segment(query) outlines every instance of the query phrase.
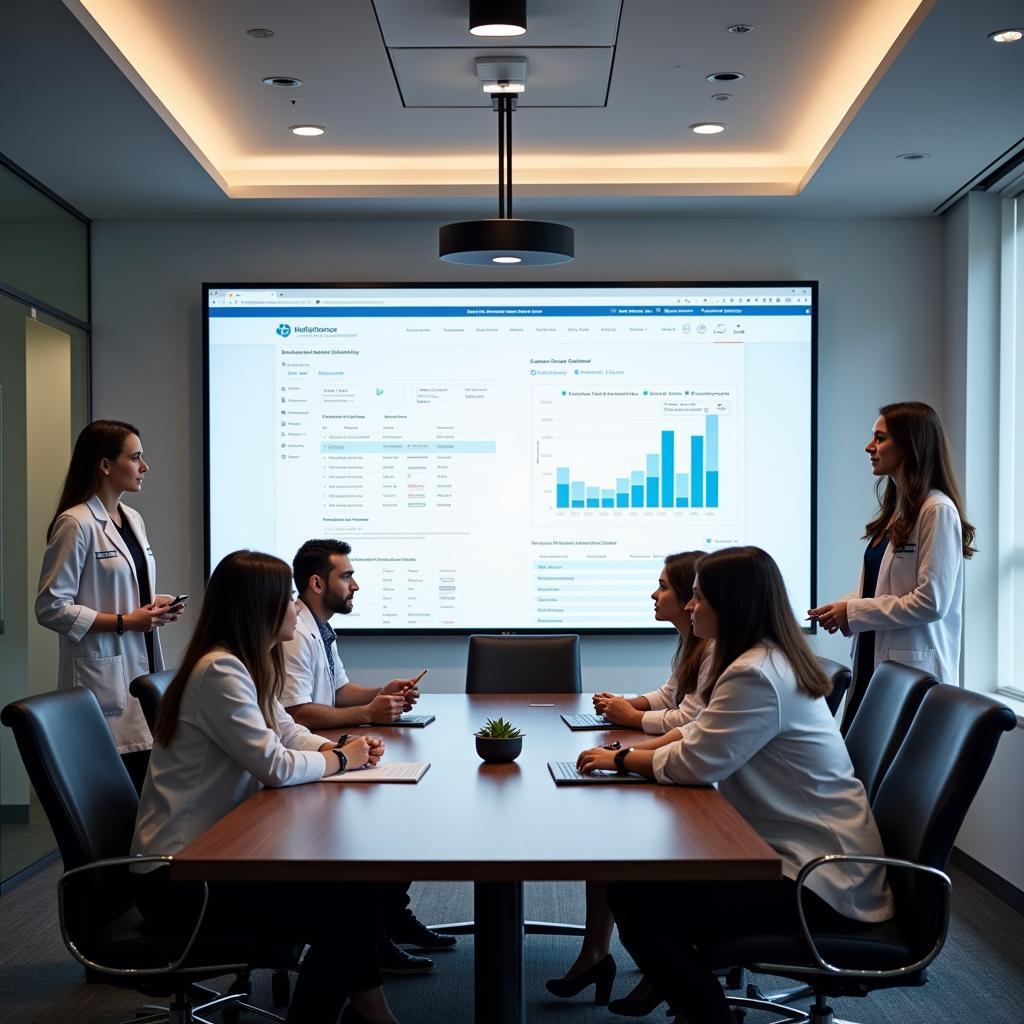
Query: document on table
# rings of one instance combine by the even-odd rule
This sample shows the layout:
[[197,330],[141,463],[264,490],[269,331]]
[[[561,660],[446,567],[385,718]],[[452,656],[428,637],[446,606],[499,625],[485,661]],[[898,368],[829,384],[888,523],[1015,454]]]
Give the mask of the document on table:
[[418,782],[430,767],[430,763],[409,763],[389,762],[370,767],[355,769],[322,778],[320,781],[330,783],[401,783],[414,784]]

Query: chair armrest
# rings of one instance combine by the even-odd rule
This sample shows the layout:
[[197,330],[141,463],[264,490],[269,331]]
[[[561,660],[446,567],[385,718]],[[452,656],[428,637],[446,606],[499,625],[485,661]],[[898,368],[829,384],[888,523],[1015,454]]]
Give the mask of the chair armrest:
[[[835,977],[895,978],[916,972],[928,966],[936,957],[941,950],[947,937],[950,914],[951,881],[945,873],[935,868],[900,859],[873,855],[826,855],[812,860],[803,866],[796,878],[796,891],[797,911],[804,939],[812,956],[823,973]],[[865,863],[907,869],[930,875],[940,880],[942,884],[943,901],[941,909],[941,927],[932,948],[915,963],[901,967],[887,970],[853,969],[840,968],[826,961],[821,955],[816,945],[804,912],[802,895],[807,886],[807,879],[813,872],[826,865],[843,862]],[[759,964],[768,973],[776,972],[784,974],[808,969],[793,965]]]
[[[208,884],[203,881],[203,899],[198,919],[187,942],[185,949],[177,959],[164,967],[148,968],[123,968],[104,965],[93,961],[80,951],[67,930],[65,915],[65,889],[67,880],[74,876],[107,868],[148,863],[156,863],[167,867],[172,861],[172,856],[156,855],[143,855],[103,859],[65,871],[58,882],[58,898],[59,920],[63,941],[76,960],[86,967],[102,973],[126,977],[138,977],[169,974],[180,970],[193,947],[204,919],[209,898]],[[245,965],[235,963],[220,965],[198,965],[188,969],[201,970],[223,967],[224,973],[236,971]]]

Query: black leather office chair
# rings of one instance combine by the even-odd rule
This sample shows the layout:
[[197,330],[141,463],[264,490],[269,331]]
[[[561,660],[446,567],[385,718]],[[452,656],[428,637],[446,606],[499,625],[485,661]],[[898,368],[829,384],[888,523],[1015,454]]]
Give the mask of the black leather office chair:
[[933,674],[891,661],[884,661],[876,669],[855,716],[845,736],[845,741],[854,769],[854,773],[864,786],[869,802],[873,800],[879,786],[901,746],[928,691],[939,683]]
[[[889,661],[880,664],[874,675],[878,677],[878,686],[873,678],[845,739],[855,775],[863,784],[870,803],[905,738],[926,694],[938,681],[932,674]],[[758,985],[749,984],[745,990],[748,998],[779,1004],[785,1004],[809,994],[812,989],[805,984],[765,993]]]
[[[65,872],[57,885],[62,936],[70,952],[85,967],[88,980],[137,989],[151,996],[171,997],[171,1007],[146,1006],[147,1013],[132,1018],[136,1024],[157,1020],[192,1021],[196,1013],[227,1012],[240,1009],[279,1021],[280,1017],[243,1003],[241,994],[223,996],[197,982],[261,965],[270,967],[293,961],[298,951],[294,947],[257,944],[243,936],[196,938],[202,917],[191,934],[166,932],[145,921],[133,904],[128,864],[141,862],[129,854],[138,806],[137,794],[112,742],[97,700],[89,689],[78,687],[26,698],[7,705],[0,714],[0,721],[12,729],[29,778],[45,811],[62,856]],[[169,862],[169,857],[140,858],[144,861]]]
[[[474,635],[469,637],[466,684],[466,692],[479,694],[498,693],[582,693],[578,634],[536,635]],[[525,922],[526,934],[567,935],[584,935],[584,925],[529,920]],[[431,925],[433,929],[450,934],[472,934],[476,927],[472,920]]]
[[834,717],[837,713],[842,701],[849,688],[852,677],[850,669],[846,666],[833,660],[819,656],[817,660],[821,668],[832,683],[832,692],[824,699]]
[[471,694],[496,693],[582,693],[578,636],[574,634],[550,635],[523,634],[519,635],[473,635],[469,636],[466,683],[466,692]]
[[766,1010],[778,1018],[814,1024],[833,1024],[833,1013],[827,1002],[830,997],[864,996],[877,989],[923,985],[927,967],[941,951],[948,929],[951,883],[945,871],[957,833],[990,764],[1002,733],[1017,727],[1014,712],[988,697],[945,684],[929,689],[903,743],[878,788],[872,807],[886,853],[884,857],[835,856],[818,858],[806,864],[797,879],[798,893],[812,872],[836,860],[885,864],[896,907],[895,917],[889,922],[812,935],[806,927],[797,933],[749,935],[725,941],[710,951],[712,964],[744,964],[752,970],[785,976],[812,986],[816,1000],[808,1013],[760,1000],[729,997],[730,1004],[739,1008]]
[[176,673],[175,669],[154,672],[137,677],[130,683],[129,692],[139,701],[148,726],[152,732],[154,728],[160,704]]

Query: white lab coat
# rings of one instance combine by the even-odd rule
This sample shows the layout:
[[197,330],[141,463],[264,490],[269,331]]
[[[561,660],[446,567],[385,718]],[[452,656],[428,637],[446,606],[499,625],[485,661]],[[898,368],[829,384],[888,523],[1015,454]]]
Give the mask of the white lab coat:
[[[98,612],[127,614],[139,607],[139,591],[135,565],[128,549],[97,495],[87,502],[68,509],[57,520],[43,558],[35,610],[39,624],[60,634],[58,689],[84,685],[95,693],[120,753],[150,749],[153,741],[138,701],[127,692],[131,680],[150,671],[144,633],[89,632]],[[120,506],[147,558],[150,592],[155,595],[156,564],[141,515],[125,505]],[[158,632],[154,631],[154,669],[164,667]]]
[[[789,662],[774,643],[764,642],[745,652],[722,672],[701,715],[680,729],[682,739],[654,751],[653,769],[657,781],[688,785],[718,783],[719,790],[782,859],[783,876],[792,880],[807,861],[826,854],[884,855],[884,850],[862,785],[855,777],[848,752],[824,698],[813,698],[800,690]],[[862,921],[883,921],[893,916],[893,902],[882,870],[862,865],[832,865],[814,871],[807,885],[841,914]]]
[[327,663],[327,653],[315,617],[303,601],[296,600],[297,620],[293,639],[281,643],[284,658],[285,680],[280,700],[284,708],[310,703],[335,706],[336,689],[350,682],[338,653],[337,641],[332,645],[331,654],[334,665],[333,681]]
[[[886,659],[934,673],[940,682],[958,685],[964,584],[964,564],[961,523],[955,505],[945,493],[933,490],[926,498],[907,541],[896,551],[890,542],[882,559],[874,598],[862,598],[863,568],[857,590],[846,597],[849,628],[852,634],[875,630],[875,667]],[[856,659],[856,637],[852,650]]]
[[318,780],[323,776],[327,761],[317,748],[332,741],[315,735],[291,719],[278,702],[274,706],[275,729],[268,727],[259,708],[255,683],[238,658],[222,649],[203,655],[191,673],[182,697],[176,735],[168,746],[155,745],[142,792],[131,853],[174,855],[262,787],[283,787]]
[[661,688],[642,695],[649,701],[650,709],[643,713],[641,723],[642,730],[649,735],[662,735],[674,728],[679,728],[696,718],[706,706],[714,651],[713,641],[706,644],[698,672],[696,691],[686,694],[677,707],[676,700],[676,682],[671,676]]

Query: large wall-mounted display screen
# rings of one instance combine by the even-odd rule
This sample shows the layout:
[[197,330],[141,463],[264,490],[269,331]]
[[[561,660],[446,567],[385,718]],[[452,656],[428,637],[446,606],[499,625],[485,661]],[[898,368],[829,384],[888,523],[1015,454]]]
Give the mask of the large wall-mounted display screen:
[[305,538],[328,537],[349,541],[360,588],[346,630],[420,632],[509,630],[627,632],[654,629],[652,593],[666,553],[746,543],[761,545],[777,558],[800,616],[813,604],[816,285],[811,282],[762,283],[463,286],[206,285],[207,496],[209,565],[240,546],[266,550],[289,560]]

